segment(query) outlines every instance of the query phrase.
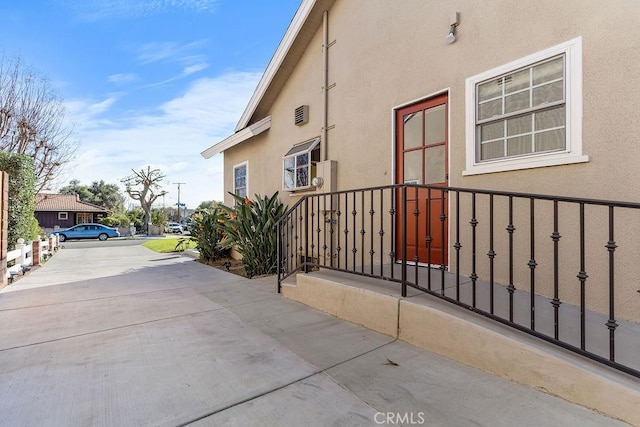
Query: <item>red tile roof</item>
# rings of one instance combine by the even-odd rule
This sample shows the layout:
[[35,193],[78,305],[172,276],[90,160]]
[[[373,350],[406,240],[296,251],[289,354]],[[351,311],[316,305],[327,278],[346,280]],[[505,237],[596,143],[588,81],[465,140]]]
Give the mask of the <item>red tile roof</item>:
[[35,211],[76,212],[108,212],[106,208],[80,201],[78,195],[52,194],[47,194],[41,193],[36,195],[36,204]]

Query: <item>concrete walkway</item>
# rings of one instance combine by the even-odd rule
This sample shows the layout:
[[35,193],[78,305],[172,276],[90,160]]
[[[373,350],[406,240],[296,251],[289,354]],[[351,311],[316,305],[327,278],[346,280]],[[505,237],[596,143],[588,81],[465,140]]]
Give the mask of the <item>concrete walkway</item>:
[[552,396],[478,371],[278,296],[274,277],[248,280],[199,264],[186,256],[157,254],[139,246],[62,250],[43,266],[0,292],[0,424],[11,426],[182,426],[325,426],[418,425],[441,426],[610,426],[626,425]]

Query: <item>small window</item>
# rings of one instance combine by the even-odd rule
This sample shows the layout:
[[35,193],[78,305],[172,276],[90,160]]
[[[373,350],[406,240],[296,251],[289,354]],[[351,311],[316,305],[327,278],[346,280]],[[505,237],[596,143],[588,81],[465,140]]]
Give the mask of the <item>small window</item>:
[[283,159],[283,185],[285,190],[292,191],[303,189],[311,187],[311,181],[316,175],[316,166],[320,159],[320,150],[319,146],[320,138],[315,138],[292,147],[285,155]]
[[467,168],[463,174],[467,175],[575,163],[588,161],[588,157],[582,155],[581,119],[582,107],[582,58],[581,39],[578,38],[467,79]]
[[58,220],[68,220],[68,212],[58,212]]
[[234,182],[233,189],[233,193],[240,197],[246,198],[248,190],[248,162],[244,162],[233,167]]

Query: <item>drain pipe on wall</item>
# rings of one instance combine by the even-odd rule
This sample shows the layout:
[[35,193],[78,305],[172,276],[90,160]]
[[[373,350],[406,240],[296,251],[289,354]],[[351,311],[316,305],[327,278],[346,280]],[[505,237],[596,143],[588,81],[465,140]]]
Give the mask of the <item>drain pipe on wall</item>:
[[323,75],[323,120],[321,134],[321,142],[320,146],[321,150],[321,158],[324,162],[328,160],[328,143],[327,139],[328,117],[328,48],[329,50],[328,41],[328,12],[326,9],[323,13]]

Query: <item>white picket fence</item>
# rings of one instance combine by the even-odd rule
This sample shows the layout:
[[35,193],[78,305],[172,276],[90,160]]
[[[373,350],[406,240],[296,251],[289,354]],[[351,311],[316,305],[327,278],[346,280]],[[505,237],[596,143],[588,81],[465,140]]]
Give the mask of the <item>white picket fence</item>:
[[[56,235],[44,239],[40,239],[26,243],[23,239],[19,239],[15,249],[7,252],[7,263],[15,260],[15,264],[7,269],[7,279],[13,281],[14,276],[27,271],[34,265],[39,265],[45,260],[52,256],[59,247],[59,237]],[[34,252],[38,253],[37,259],[34,260]]]

